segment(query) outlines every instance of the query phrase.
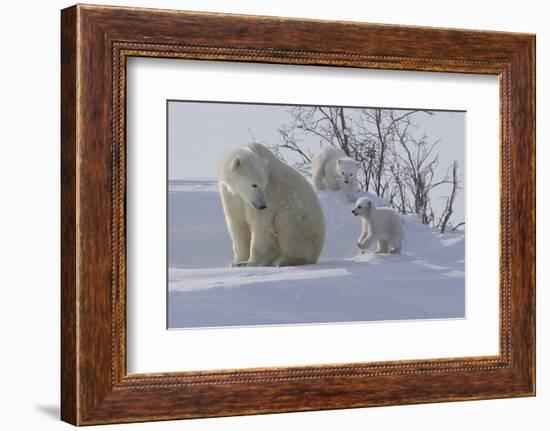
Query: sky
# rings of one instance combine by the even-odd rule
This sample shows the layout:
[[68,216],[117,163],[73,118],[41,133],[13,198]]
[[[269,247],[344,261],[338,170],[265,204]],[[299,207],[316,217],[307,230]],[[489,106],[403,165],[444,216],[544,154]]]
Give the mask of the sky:
[[[275,143],[282,140],[277,128],[292,121],[288,111],[291,106],[183,101],[168,101],[168,174],[170,180],[178,179],[209,178],[216,179],[218,162],[224,153],[233,148],[256,139],[264,143]],[[465,131],[466,112],[435,111],[431,117],[421,112],[414,114],[413,121],[419,127],[412,133],[418,137],[426,135],[430,142],[440,140],[437,145],[440,161],[438,176],[443,176],[454,160],[458,161],[463,187],[456,198],[454,222],[464,221],[465,205],[464,193]],[[442,187],[434,196],[434,208],[437,208],[437,202],[443,203],[448,190]],[[318,149],[318,139],[304,140],[304,144]]]

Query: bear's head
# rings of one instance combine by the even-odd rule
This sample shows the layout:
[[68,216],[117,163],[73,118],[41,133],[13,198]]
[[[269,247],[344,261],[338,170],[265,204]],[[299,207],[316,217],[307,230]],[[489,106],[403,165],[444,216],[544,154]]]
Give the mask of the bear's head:
[[368,217],[372,212],[372,211],[375,207],[374,203],[369,199],[365,197],[361,197],[363,198],[358,199],[351,213],[355,216],[359,216]]
[[235,156],[230,162],[230,187],[232,192],[239,195],[253,207],[258,210],[266,209],[268,204],[266,197],[266,189],[269,177],[269,171],[268,173],[269,164],[268,160],[262,158],[250,151],[246,151]]
[[345,184],[354,184],[360,164],[356,161],[348,157],[344,157],[337,160],[337,173],[341,181]]

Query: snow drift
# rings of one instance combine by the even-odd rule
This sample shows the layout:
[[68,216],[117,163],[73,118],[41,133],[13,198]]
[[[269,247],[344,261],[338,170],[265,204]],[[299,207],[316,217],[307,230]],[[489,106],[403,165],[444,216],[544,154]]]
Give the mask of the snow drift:
[[[350,214],[353,207],[340,192],[323,191],[319,193],[326,220],[327,234],[319,264],[285,268],[229,268],[232,258],[232,244],[227,231],[216,180],[170,181],[168,205],[168,248],[169,278],[168,328],[184,328],[276,324],[292,324],[416,319],[461,318],[465,316],[464,232],[453,232],[442,235],[421,224],[415,216],[402,216],[405,238],[402,255],[378,255],[371,252],[359,256],[355,244],[361,228],[360,219]],[[378,205],[385,205],[384,201],[368,192],[359,196],[367,196]]]

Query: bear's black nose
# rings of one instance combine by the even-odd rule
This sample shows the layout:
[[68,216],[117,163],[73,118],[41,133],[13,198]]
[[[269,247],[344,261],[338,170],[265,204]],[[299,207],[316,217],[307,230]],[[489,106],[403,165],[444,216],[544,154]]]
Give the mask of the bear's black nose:
[[262,210],[267,208],[267,206],[265,205],[263,205],[259,207],[259,210]]
[[348,184],[350,182],[346,181],[345,180],[345,184]]

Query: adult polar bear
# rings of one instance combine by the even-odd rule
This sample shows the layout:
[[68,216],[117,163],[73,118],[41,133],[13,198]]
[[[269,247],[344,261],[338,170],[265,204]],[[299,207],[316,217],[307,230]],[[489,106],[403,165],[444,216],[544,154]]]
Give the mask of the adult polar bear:
[[325,234],[325,224],[323,212],[316,194],[311,185],[295,170],[280,160],[269,150],[261,144],[253,142],[234,149],[224,156],[219,167],[219,184],[226,221],[233,244],[234,258],[231,266],[287,266],[312,264],[317,262],[323,246]]

